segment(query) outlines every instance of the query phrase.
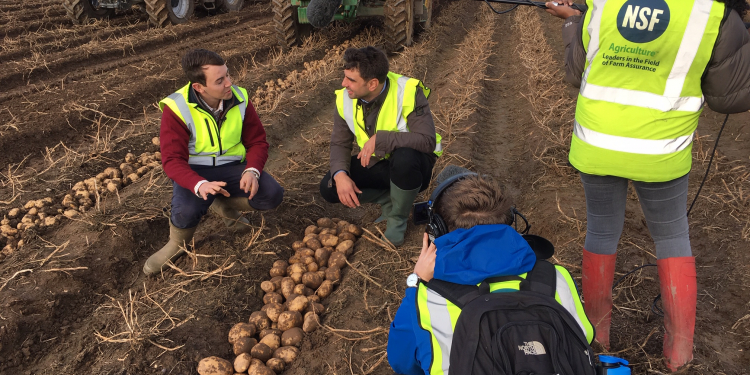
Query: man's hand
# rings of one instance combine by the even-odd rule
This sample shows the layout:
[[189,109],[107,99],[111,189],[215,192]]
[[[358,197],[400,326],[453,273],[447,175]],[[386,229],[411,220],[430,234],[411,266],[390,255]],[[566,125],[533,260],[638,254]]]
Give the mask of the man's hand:
[[357,156],[357,158],[361,160],[361,165],[366,168],[369,165],[370,159],[375,150],[376,134],[367,141]]
[[558,5],[554,5],[551,1],[544,4],[547,6],[546,12],[547,12],[559,18],[563,19],[567,19],[568,17],[582,14],[579,10],[574,9],[569,6],[574,3],[570,0],[560,0],[562,1],[557,1]]
[[259,188],[259,184],[258,180],[252,172],[245,172],[242,176],[240,182],[240,188],[246,193],[250,192],[248,199],[252,199],[257,192]]
[[339,199],[341,203],[348,207],[353,208],[360,206],[359,201],[357,197],[357,193],[362,193],[360,189],[358,188],[354,182],[344,171],[335,175],[334,179],[336,183],[336,187]]
[[428,282],[433,278],[435,265],[436,253],[436,248],[435,244],[429,242],[429,238],[427,233],[424,233],[422,250],[415,266],[414,273],[422,280]]
[[230,194],[222,187],[226,186],[226,182],[220,181],[209,181],[201,184],[198,190],[199,195],[205,200],[207,200],[208,194],[213,195],[220,194],[226,197],[230,197]]

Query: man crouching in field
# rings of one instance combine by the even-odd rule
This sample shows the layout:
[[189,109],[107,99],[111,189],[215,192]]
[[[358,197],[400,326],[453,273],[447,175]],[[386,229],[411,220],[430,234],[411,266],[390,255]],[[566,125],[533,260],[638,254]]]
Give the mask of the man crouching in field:
[[248,228],[249,222],[239,211],[268,210],[277,207],[282,200],[284,190],[271,176],[263,171],[269,153],[265,131],[245,89],[232,84],[225,61],[216,53],[202,49],[195,49],[186,53],[180,61],[189,83],[158,103],[162,111],[160,143],[164,173],[174,182],[170,223],[170,235],[168,243],[146,261],[143,270],[147,275],[157,273],[169,261],[183,253],[180,248],[190,242],[201,218],[210,208],[222,217],[228,228],[235,229]]

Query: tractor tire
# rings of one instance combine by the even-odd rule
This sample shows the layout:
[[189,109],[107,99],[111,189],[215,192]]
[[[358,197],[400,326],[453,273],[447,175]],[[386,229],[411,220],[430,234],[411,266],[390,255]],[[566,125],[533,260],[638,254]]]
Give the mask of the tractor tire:
[[146,11],[149,16],[149,23],[158,27],[163,27],[169,24],[181,24],[187,22],[192,18],[195,6],[194,0],[145,0],[146,7]]
[[85,24],[93,20],[107,18],[115,14],[115,9],[101,8],[96,7],[92,4],[92,0],[63,0],[63,6],[66,10],[68,16],[74,24],[78,25]]
[[284,51],[301,44],[303,37],[310,34],[312,30],[311,24],[300,24],[298,20],[297,6],[292,6],[291,0],[272,0],[273,11],[274,15],[274,26],[279,44]]
[[220,13],[226,13],[241,10],[244,4],[244,0],[216,0],[216,7]]
[[424,14],[421,17],[421,22],[419,22],[419,28],[424,31],[425,30],[429,30],[431,27],[432,18],[433,10],[437,5],[437,0],[426,0],[426,6],[424,10]]
[[390,52],[396,52],[400,50],[405,46],[409,46],[413,43],[414,25],[414,0],[386,0],[384,11],[384,21],[386,45],[386,49]]

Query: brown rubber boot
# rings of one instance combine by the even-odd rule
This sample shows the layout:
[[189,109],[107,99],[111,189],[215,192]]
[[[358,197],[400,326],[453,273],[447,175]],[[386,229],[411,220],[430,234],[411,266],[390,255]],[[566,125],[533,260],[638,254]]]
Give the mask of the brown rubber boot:
[[151,275],[160,272],[163,266],[168,262],[177,259],[184,251],[184,249],[192,240],[197,227],[187,228],[183,229],[175,227],[170,220],[170,234],[169,241],[157,252],[150,256],[144,265],[143,272],[147,275]]
[[210,207],[210,209],[220,216],[221,216],[226,226],[233,230],[243,230],[251,228],[249,220],[242,215],[241,211],[248,211],[255,210],[249,204],[249,200],[245,197],[225,197],[221,196],[215,198],[213,203]]

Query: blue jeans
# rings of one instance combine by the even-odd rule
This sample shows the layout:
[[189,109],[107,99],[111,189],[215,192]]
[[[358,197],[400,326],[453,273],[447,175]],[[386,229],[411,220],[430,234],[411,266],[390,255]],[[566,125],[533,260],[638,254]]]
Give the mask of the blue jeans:
[[[687,210],[688,174],[672,181],[653,183],[633,181],[651,236],[655,243],[657,259],[691,256]],[[623,178],[612,176],[599,176],[580,173],[586,196],[587,220],[587,230],[584,249],[596,254],[609,255],[615,254],[624,225],[628,180]]]
[[[186,189],[173,182],[173,192],[171,214],[171,220],[173,225],[179,228],[191,228],[197,226],[201,219],[207,212],[216,196],[210,194],[206,200],[196,195],[193,190]],[[223,181],[228,184],[223,188],[233,197],[248,197],[249,194],[240,189],[239,183],[243,172],[246,166],[238,163],[213,167],[202,167],[190,166],[194,171],[208,181]],[[269,210],[275,208],[281,204],[283,197],[284,190],[273,177],[263,171],[259,180],[259,188],[257,194],[248,202],[255,210]]]

